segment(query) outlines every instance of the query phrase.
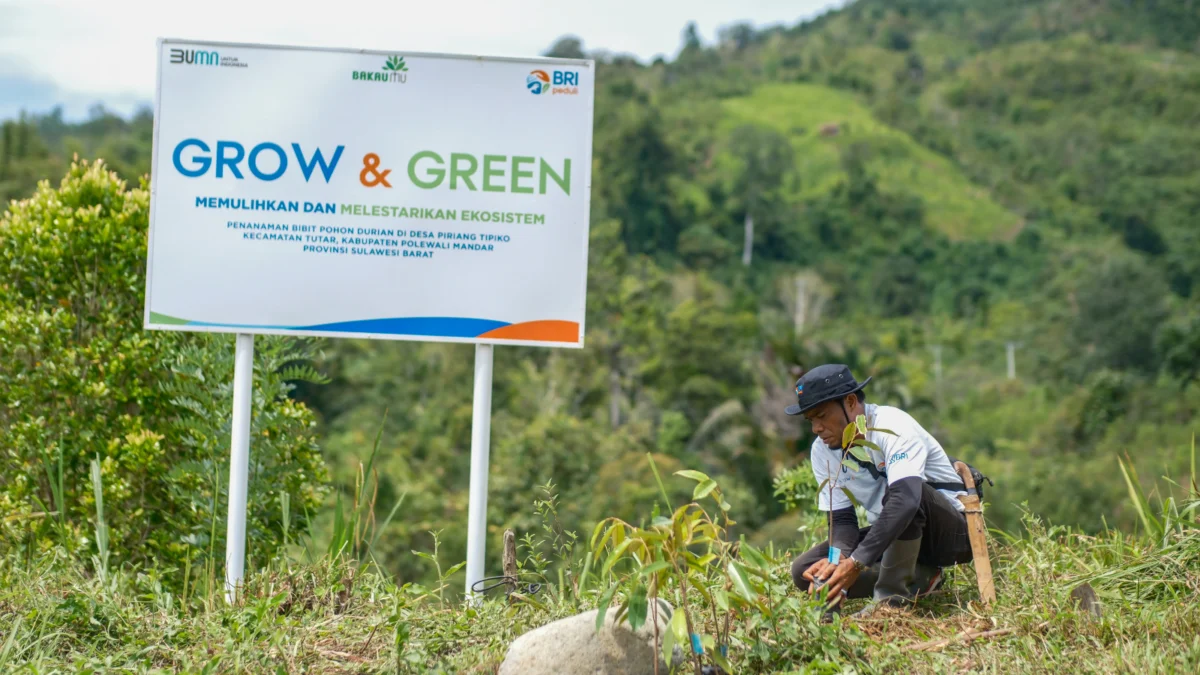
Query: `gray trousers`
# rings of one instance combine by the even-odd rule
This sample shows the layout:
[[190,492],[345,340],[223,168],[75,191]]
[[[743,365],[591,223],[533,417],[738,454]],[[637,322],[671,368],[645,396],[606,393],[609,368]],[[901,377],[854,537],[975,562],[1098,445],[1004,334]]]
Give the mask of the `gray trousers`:
[[[896,539],[908,541],[920,537],[921,543],[917,563],[930,568],[940,568],[971,562],[972,556],[965,515],[953,507],[943,495],[926,483],[923,485],[920,504],[912,519]],[[808,582],[802,578],[803,573],[814,564],[828,557],[828,540],[820,542],[793,561],[791,570],[794,584],[802,590],[808,590]],[[874,559],[847,593],[848,598],[871,598],[877,577],[877,564],[879,560]],[[865,539],[871,528],[860,528],[859,542]],[[886,492],[882,503],[887,504],[888,498]]]

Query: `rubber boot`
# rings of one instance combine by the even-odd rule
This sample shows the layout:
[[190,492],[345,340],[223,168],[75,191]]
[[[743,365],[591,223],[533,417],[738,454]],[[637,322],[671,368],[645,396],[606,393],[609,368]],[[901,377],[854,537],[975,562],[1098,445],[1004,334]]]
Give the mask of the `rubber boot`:
[[854,615],[860,618],[869,617],[882,606],[902,606],[914,597],[911,587],[916,579],[917,558],[920,550],[921,537],[911,540],[896,540],[885,552],[879,564],[878,578],[874,587],[873,603]]
[[910,591],[914,598],[922,597],[931,593],[939,589],[944,581],[944,573],[942,568],[921,564],[916,565],[914,581],[910,586]]

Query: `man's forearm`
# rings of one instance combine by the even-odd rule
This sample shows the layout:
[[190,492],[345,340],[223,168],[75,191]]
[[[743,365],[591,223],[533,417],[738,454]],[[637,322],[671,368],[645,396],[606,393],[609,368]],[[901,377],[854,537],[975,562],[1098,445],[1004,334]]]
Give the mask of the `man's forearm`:
[[859,544],[860,532],[858,526],[857,516],[853,507],[849,507],[832,511],[832,530],[830,536],[831,545],[840,549],[842,558],[848,557]]
[[858,546],[854,556],[858,561],[866,565],[871,565],[881,558],[883,553],[909,525],[919,509],[923,482],[921,478],[911,477],[899,480],[888,486],[889,495],[880,515],[872,525],[868,534]]

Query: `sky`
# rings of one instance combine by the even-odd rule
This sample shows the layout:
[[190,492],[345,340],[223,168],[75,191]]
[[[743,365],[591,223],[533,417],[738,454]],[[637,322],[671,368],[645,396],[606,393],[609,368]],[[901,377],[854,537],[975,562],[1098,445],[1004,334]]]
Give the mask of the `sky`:
[[601,50],[632,55],[646,63],[659,56],[670,59],[678,52],[685,24],[694,20],[705,44],[714,42],[720,27],[746,21],[758,28],[780,24],[789,26],[844,4],[845,0],[530,0],[415,1],[391,0],[0,0],[0,119],[14,117],[22,110],[41,113],[61,104],[68,120],[83,119],[95,103],[126,116],[154,99],[156,39],[169,38],[422,52],[463,53],[497,56],[537,56],[546,50],[560,37],[573,34],[583,40],[585,51]]

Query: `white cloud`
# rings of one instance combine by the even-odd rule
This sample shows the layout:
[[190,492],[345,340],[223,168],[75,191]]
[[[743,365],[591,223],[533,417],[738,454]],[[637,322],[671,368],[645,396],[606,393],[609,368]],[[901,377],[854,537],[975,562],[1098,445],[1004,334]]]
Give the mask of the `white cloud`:
[[[573,2],[566,0],[401,2],[373,0],[67,0],[0,0],[0,75],[19,74],[50,82],[71,95],[152,99],[157,37],[244,42],[494,55],[533,56],[545,51],[557,38],[570,33],[583,38],[586,49],[632,54],[643,60],[675,54],[686,22],[695,20],[703,38],[712,40],[721,26],[744,20],[762,26],[779,23],[793,24],[830,7],[844,5],[844,0],[745,0],[737,3],[696,0],[610,0],[606,2]],[[5,64],[22,63],[21,73],[4,72]]]

